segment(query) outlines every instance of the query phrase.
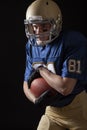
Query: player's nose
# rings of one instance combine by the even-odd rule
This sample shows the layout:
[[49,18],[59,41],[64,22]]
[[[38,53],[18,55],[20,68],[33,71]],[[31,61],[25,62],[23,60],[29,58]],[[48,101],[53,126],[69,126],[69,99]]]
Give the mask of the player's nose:
[[43,32],[43,28],[38,26],[36,30],[37,35],[38,34]]

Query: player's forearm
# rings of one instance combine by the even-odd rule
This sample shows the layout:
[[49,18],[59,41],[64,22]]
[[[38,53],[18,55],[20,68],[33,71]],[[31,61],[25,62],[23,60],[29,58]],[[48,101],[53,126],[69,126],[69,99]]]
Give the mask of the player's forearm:
[[[52,73],[48,70],[42,67],[39,69],[41,75],[47,82],[50,86],[58,91],[59,91],[60,87],[59,89],[57,86],[63,86],[62,83],[62,78],[59,76],[58,75],[56,79],[56,75]],[[56,82],[56,80],[57,80],[57,81]],[[59,81],[58,82],[58,80],[59,80]]]
[[36,98],[35,97],[31,92],[29,88],[28,87],[27,81],[26,83],[24,80],[23,86],[23,90],[26,96],[31,102],[35,103]]
[[50,71],[42,67],[39,69],[41,75],[47,82],[50,86],[60,93],[64,95],[67,95],[72,92],[73,89],[76,83],[76,80],[67,78],[63,78],[60,76],[50,72]]

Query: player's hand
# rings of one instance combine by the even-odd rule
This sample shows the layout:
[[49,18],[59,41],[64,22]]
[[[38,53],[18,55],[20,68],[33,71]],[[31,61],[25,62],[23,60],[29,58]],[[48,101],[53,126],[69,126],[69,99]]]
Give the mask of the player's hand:
[[31,82],[35,79],[41,77],[41,76],[38,69],[36,69],[31,75],[28,81],[28,86],[30,89]]
[[42,63],[38,64],[34,64],[33,67],[35,70],[39,70],[37,69],[41,67],[47,68],[48,67],[44,64],[40,64]]
[[56,95],[56,92],[54,96],[53,93],[49,90],[45,91],[42,95],[41,93],[41,96],[35,99],[35,105],[39,106],[40,107],[45,107],[51,104],[54,100],[57,94]]
[[50,63],[46,65],[44,63],[40,64],[42,63],[38,64],[40,63],[36,64],[34,64],[33,67],[35,70],[39,69],[40,67],[44,67],[44,68],[49,70],[50,72],[55,73],[56,73],[55,69],[54,64]]

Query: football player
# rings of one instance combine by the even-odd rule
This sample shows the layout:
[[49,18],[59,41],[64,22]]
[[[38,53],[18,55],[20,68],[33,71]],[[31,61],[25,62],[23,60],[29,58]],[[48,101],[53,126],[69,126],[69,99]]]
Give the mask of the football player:
[[[74,130],[87,130],[87,95],[86,91],[87,87],[87,40],[84,35],[79,32],[71,30],[65,32],[62,28],[62,14],[60,9],[56,2],[55,2],[51,0],[36,0],[27,8],[26,15],[26,19],[24,20],[25,28],[26,35],[28,39],[26,46],[26,67],[24,77],[23,89],[26,96],[29,100],[35,104],[41,104],[46,106],[46,110],[44,115],[42,116],[38,126],[36,130],[67,130],[65,129]],[[54,95],[50,97],[48,92],[43,94],[38,98],[37,98],[31,93],[30,89],[30,85],[31,81],[35,78],[38,73],[42,77],[46,80],[49,85],[57,92],[56,95]]]

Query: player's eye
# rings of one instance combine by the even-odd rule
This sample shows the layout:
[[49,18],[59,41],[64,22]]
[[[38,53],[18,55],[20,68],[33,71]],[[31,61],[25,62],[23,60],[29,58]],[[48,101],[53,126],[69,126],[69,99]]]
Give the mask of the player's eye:
[[51,25],[49,24],[44,24],[43,27],[43,32],[49,31],[51,27]]

